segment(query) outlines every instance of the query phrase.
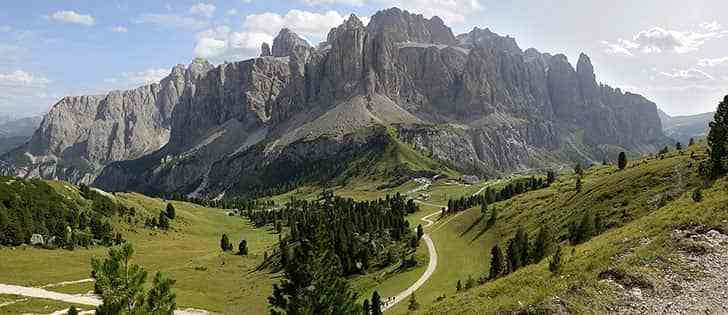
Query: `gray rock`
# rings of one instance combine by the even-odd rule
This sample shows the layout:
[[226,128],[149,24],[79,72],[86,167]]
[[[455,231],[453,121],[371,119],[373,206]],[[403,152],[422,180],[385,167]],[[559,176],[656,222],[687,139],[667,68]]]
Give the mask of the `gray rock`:
[[311,48],[307,41],[303,39],[289,29],[283,28],[276,37],[273,42],[272,51],[272,56],[277,57],[287,57],[299,52],[300,49],[307,49]]
[[261,46],[261,52],[260,56],[263,57],[265,57],[272,56],[271,49],[269,45],[269,44],[264,42]]

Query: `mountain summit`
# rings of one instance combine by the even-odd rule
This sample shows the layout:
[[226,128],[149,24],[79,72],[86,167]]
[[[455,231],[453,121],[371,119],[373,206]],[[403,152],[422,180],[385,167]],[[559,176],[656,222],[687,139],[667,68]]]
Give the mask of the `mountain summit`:
[[565,56],[542,53],[535,49],[521,50],[514,39],[479,28],[457,36],[437,16],[430,19],[395,8],[377,12],[366,26],[354,15],[328,33],[327,40],[314,48],[288,28],[281,31],[270,47],[263,44],[261,57],[214,66],[200,60],[185,68],[177,68],[160,83],[125,92],[113,92],[108,95],[65,98],[51,110],[29,144],[1,158],[15,166],[5,169],[6,173],[88,182],[109,190],[133,190],[149,192],[181,192],[198,196],[216,196],[292,186],[302,181],[335,177],[342,172],[352,172],[352,163],[400,140],[437,160],[464,173],[495,175],[527,169],[550,167],[557,163],[599,161],[619,150],[650,153],[666,143],[656,105],[640,95],[628,93],[597,83],[590,59],[582,53],[574,69]]

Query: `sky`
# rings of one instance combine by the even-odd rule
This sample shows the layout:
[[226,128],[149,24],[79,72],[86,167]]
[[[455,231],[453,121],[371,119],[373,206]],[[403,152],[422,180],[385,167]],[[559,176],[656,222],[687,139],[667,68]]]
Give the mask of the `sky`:
[[646,96],[670,115],[683,115],[712,111],[728,90],[728,0],[697,0],[687,1],[665,0],[537,0],[296,0],[282,1],[260,0],[195,1],[179,0],[152,1],[92,0],[27,0],[0,2],[0,115],[24,116],[44,113],[64,95],[102,94],[117,89],[127,89],[158,81],[176,64],[188,64],[193,58],[202,57],[214,63],[243,60],[258,55],[262,42],[270,42],[282,27],[290,28],[313,44],[320,42],[327,32],[353,13],[365,21],[378,10],[395,6],[430,17],[438,14],[457,34],[469,31],[476,26],[514,37],[522,49],[533,47],[543,52],[565,53],[573,65],[582,51],[591,57],[598,80],[606,84]]

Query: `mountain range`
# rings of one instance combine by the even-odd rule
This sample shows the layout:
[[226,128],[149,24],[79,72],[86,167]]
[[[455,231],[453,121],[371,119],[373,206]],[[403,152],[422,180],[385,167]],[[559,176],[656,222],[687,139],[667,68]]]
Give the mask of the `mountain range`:
[[[614,159],[619,151],[638,153],[654,152],[672,142],[663,132],[657,105],[644,97],[597,82],[591,59],[582,53],[574,67],[563,54],[542,53],[533,48],[522,50],[513,38],[478,28],[458,36],[438,17],[430,18],[393,8],[377,12],[366,26],[354,15],[330,31],[325,41],[314,47],[288,29],[282,29],[271,45],[263,44],[260,57],[215,66],[199,58],[187,66],[177,65],[163,81],[128,91],[113,91],[106,95],[66,97],[54,105],[28,143],[2,156],[0,166],[6,175],[68,180],[77,183],[88,183],[113,192],[129,190],[153,193],[175,192],[205,197],[220,197],[270,189],[286,189],[305,182],[371,174],[388,150],[410,146],[421,159],[432,159],[464,174],[496,176],[511,172]],[[411,176],[418,170],[405,163],[383,171],[390,178]]]
[[707,137],[709,130],[709,123],[713,120],[714,112],[702,113],[702,114],[679,116],[671,116],[661,111],[659,112],[665,134],[669,137],[684,144],[689,142],[691,138],[695,140]]
[[0,119],[0,154],[7,152],[23,144],[29,140],[38,127],[42,119],[42,116],[32,116],[32,117]]

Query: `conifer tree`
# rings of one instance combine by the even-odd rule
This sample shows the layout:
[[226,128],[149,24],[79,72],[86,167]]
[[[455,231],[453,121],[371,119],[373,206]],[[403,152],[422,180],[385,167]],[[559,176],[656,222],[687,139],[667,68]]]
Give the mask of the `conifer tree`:
[[232,250],[232,246],[227,235],[226,234],[222,234],[221,240],[220,242],[220,246],[223,251],[227,251]]
[[458,292],[462,291],[463,287],[462,289],[462,285],[461,280],[458,280],[456,286],[456,291]]
[[680,142],[676,142],[676,150],[682,150],[682,144]]
[[556,180],[556,172],[552,170],[548,170],[550,171],[547,171],[547,184],[549,185],[553,184]]
[[417,310],[420,306],[416,299],[415,294],[415,292],[413,292],[410,296],[410,297],[408,305],[408,310],[413,311]]
[[145,304],[145,314],[154,315],[172,315],[176,307],[176,294],[172,292],[172,287],[176,281],[165,277],[159,272],[157,272],[153,280],[152,289],[148,292]]
[[582,183],[581,177],[577,177],[575,187],[576,193],[581,192],[583,184]]
[[175,219],[176,215],[176,211],[174,207],[171,203],[168,203],[166,207],[166,216],[170,219]]
[[495,225],[497,218],[497,208],[494,206],[493,206],[491,211],[491,215],[486,225],[490,227]]
[[717,179],[726,173],[725,159],[728,153],[727,143],[728,141],[728,94],[719,105],[712,122],[709,123],[710,131],[707,138],[708,144],[710,148],[709,175],[711,179]]
[[372,300],[371,309],[372,309],[371,314],[374,315],[382,315],[383,313],[381,309],[382,304],[380,294],[376,291],[374,291],[372,296]]
[[703,198],[702,196],[702,192],[700,188],[697,188],[693,191],[692,196],[692,200],[695,202],[701,202]]
[[551,250],[552,245],[553,241],[550,230],[547,226],[542,226],[539,230],[536,237],[534,241],[532,256],[533,263],[537,263],[539,262],[548,255]]
[[582,176],[583,174],[583,169],[580,163],[577,163],[575,167],[574,166],[574,171],[576,175]]
[[503,269],[504,259],[503,254],[499,246],[496,244],[491,251],[491,257],[489,275],[489,279],[494,279],[503,273]]
[[158,225],[160,229],[169,229],[170,226],[168,217],[167,216],[165,213],[166,212],[160,212],[158,220]]
[[692,146],[696,143],[695,142],[693,138],[690,138],[688,146]]
[[624,170],[626,167],[628,162],[627,161],[626,153],[624,152],[620,152],[618,158],[618,166],[620,170]]
[[420,240],[424,234],[424,230],[421,224],[418,224],[417,228],[416,233],[417,240]]
[[238,247],[238,251],[239,255],[247,255],[248,253],[247,245],[247,241],[245,240],[241,240]]
[[74,307],[76,306],[70,306],[67,312],[67,315],[78,315],[79,313],[79,311]]

